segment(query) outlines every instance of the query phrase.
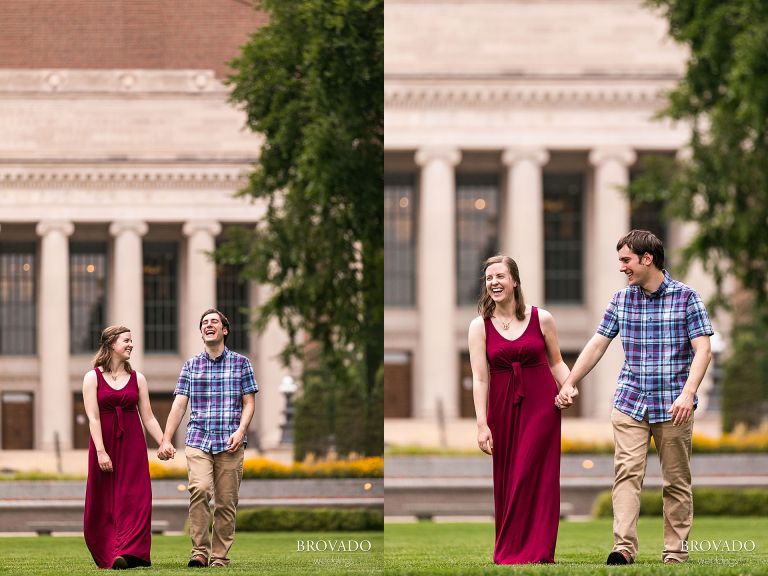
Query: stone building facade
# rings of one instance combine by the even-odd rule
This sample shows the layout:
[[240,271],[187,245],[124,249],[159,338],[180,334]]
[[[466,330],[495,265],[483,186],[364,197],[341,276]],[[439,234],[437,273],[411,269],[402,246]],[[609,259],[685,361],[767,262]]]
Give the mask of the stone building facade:
[[3,450],[85,448],[89,432],[82,404],[81,386],[103,326],[119,323],[131,328],[134,339],[133,366],[147,375],[154,410],[163,424],[183,360],[203,350],[198,329],[199,314],[213,305],[226,311],[235,325],[228,345],[250,356],[260,387],[250,443],[268,449],[279,446],[285,399],[277,389],[286,372],[276,357],[286,338],[274,324],[260,335],[246,331],[249,318],[241,309],[255,306],[267,296],[267,288],[239,280],[237,268],[216,267],[206,255],[227,235],[227,226],[255,226],[264,212],[263,206],[234,196],[259,151],[260,138],[244,128],[245,116],[228,102],[227,63],[266,18],[244,1],[105,2],[53,0],[33,3],[14,1],[4,3],[4,32],[0,39],[0,386],[0,440]]
[[[684,70],[686,53],[667,36],[665,20],[636,1],[393,0],[385,5],[385,241],[386,245],[385,332],[386,373],[385,436],[390,443],[408,443],[425,436],[437,442],[436,423],[445,431],[460,430],[471,448],[474,416],[466,330],[476,311],[484,258],[502,251],[518,261],[526,302],[548,309],[555,316],[565,360],[572,363],[599,323],[611,295],[625,284],[615,253],[616,241],[632,227],[650,228],[663,237],[671,262],[692,231],[686,224],[662,222],[659,205],[632,205],[621,190],[638,172],[643,154],[679,154],[689,138],[686,126],[653,119],[664,104],[663,92],[671,88]],[[579,408],[565,415],[606,423],[623,354],[618,340],[583,384]],[[711,294],[711,281],[696,267],[684,279],[706,298]],[[701,388],[705,398],[709,380]]]

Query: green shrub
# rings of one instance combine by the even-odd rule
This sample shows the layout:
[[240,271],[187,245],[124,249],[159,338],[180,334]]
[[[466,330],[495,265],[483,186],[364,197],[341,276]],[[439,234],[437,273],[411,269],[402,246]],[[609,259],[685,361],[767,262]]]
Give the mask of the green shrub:
[[314,373],[307,372],[304,377],[302,394],[295,402],[296,413],[294,431],[294,460],[303,461],[309,453],[319,457],[325,457],[332,445],[333,417],[333,388],[328,379]]
[[244,509],[237,512],[236,529],[240,531],[358,531],[383,530],[383,511],[379,509],[348,509],[326,508],[274,508],[262,508]]
[[723,367],[717,365],[713,367],[716,371],[722,369],[722,414],[724,431],[731,432],[740,423],[750,429],[759,427],[764,420],[764,406],[768,396],[768,351],[765,346],[765,334],[768,329],[768,317],[756,307],[749,310],[743,310],[741,316],[733,328],[731,336],[731,351]]
[[[693,488],[694,516],[768,516],[768,490],[759,488],[734,489],[730,488]],[[663,505],[662,494],[660,490],[643,490],[641,496],[640,515],[660,517],[663,512]],[[599,494],[594,503],[592,513],[594,517],[613,517],[611,491],[604,491]]]

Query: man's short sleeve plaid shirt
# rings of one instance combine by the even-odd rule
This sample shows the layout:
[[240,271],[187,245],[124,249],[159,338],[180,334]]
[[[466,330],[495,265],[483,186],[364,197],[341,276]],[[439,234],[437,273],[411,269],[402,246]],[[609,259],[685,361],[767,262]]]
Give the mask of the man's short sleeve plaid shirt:
[[[242,399],[243,395],[256,393],[258,388],[249,359],[225,347],[224,352],[213,360],[205,351],[186,361],[182,369],[174,394],[189,396],[190,410],[190,418],[186,439],[186,445],[215,454],[225,451],[228,437],[236,431],[240,424],[243,404]],[[244,438],[244,444],[247,444],[247,434]]]
[[[681,394],[688,376],[694,352],[690,341],[703,335],[712,336],[713,329],[702,300],[694,290],[682,283],[672,279],[665,269],[663,282],[655,292],[647,294],[638,286],[629,286],[615,293],[596,332],[611,339],[620,333],[626,360],[619,375],[613,406],[637,420],[642,420],[647,412],[650,423],[663,422],[672,419],[668,411],[676,398]],[[694,407],[699,401],[695,397]]]

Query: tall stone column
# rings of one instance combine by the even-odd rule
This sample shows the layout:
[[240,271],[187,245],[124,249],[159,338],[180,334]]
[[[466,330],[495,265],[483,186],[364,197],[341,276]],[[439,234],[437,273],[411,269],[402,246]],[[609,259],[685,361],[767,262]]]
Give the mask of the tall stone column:
[[208,254],[215,250],[215,238],[221,231],[221,225],[215,221],[203,220],[205,221],[187,221],[183,227],[183,234],[187,237],[185,290],[187,295],[184,315],[185,321],[182,325],[185,331],[183,354],[184,359],[198,354],[202,349],[202,341],[199,335],[199,324],[200,316],[207,308],[216,308],[216,265]]
[[[587,251],[588,257],[593,259],[592,268],[594,273],[587,284],[591,314],[596,326],[602,318],[605,309],[614,293],[626,285],[626,278],[620,273],[616,247],[617,241],[630,230],[630,204],[624,190],[629,181],[629,168],[636,160],[636,152],[626,147],[596,148],[589,153],[589,161],[594,167],[594,177],[592,231],[593,244]],[[616,387],[618,375],[624,361],[624,352],[618,335],[601,360],[590,375],[590,383],[584,388],[584,397],[590,400],[583,405],[591,407],[594,413],[586,415],[603,419],[610,416],[612,395]]]
[[444,416],[450,418],[458,416],[459,381],[455,331],[456,293],[456,211],[455,166],[461,161],[461,153],[457,148],[443,147],[426,147],[417,151],[415,159],[421,170],[419,218],[419,241],[417,261],[417,289],[420,343],[417,363],[414,405],[414,417],[434,418],[440,409]]
[[115,221],[110,225],[109,232],[114,237],[113,256],[113,278],[110,311],[110,325],[123,325],[130,329],[133,340],[133,349],[130,360],[132,368],[143,372],[143,358],[145,350],[144,333],[143,263],[142,237],[148,232],[148,225],[142,221]]
[[36,227],[36,232],[41,238],[41,255],[39,295],[38,350],[40,372],[40,425],[36,428],[41,432],[37,447],[43,450],[54,450],[57,435],[60,448],[64,450],[72,448],[73,400],[69,377],[70,339],[69,306],[69,249],[68,238],[75,230],[71,221],[48,220],[39,222]]
[[541,148],[508,148],[503,152],[502,161],[508,168],[502,243],[503,251],[516,261],[520,271],[522,288],[527,303],[543,307],[545,303],[544,276],[544,232],[542,167],[549,161],[549,152]]

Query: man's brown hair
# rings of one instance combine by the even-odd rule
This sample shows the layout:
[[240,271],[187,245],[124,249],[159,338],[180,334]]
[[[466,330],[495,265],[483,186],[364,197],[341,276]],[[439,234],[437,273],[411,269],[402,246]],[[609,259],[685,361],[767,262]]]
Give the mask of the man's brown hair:
[[656,235],[649,231],[645,230],[632,230],[618,241],[616,248],[617,252],[625,245],[640,259],[646,252],[652,256],[654,265],[660,270],[664,269],[665,258],[663,245]]

